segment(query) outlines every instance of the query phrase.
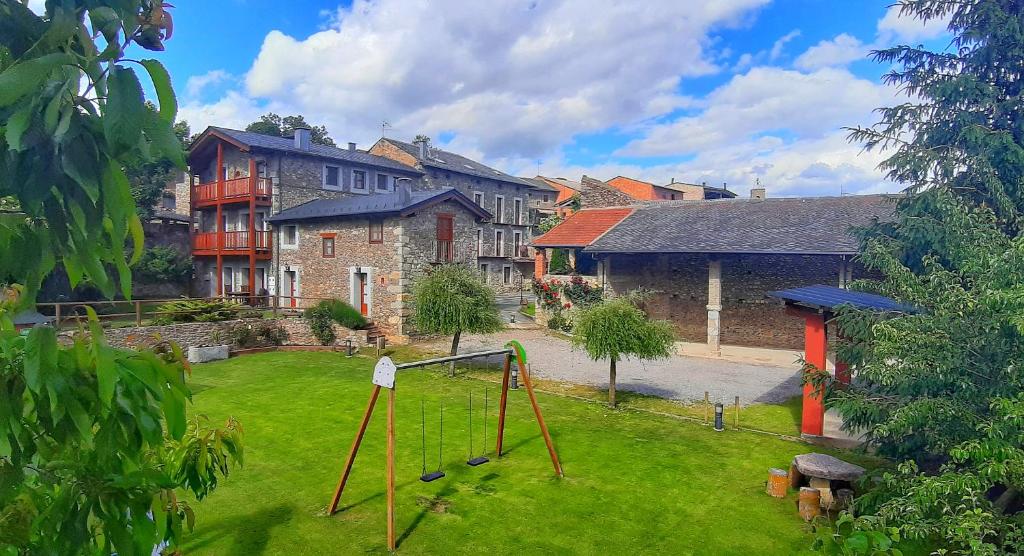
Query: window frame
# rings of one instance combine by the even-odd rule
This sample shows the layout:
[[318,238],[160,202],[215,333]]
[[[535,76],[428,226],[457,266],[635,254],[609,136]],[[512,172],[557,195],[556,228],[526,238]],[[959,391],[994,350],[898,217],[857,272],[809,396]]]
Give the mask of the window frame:
[[[504,241],[505,239],[504,234],[504,230],[499,229],[495,229],[494,234],[494,257],[504,257]],[[499,234],[501,238],[499,242]]]
[[[384,173],[377,172],[374,187],[374,191],[381,192],[389,192],[394,190],[394,177]],[[384,188],[380,187],[382,177],[384,181]]]
[[513,223],[517,225],[523,225],[523,209],[524,203],[522,198],[517,197],[513,199]]
[[505,197],[502,195],[495,195],[494,213],[494,222],[499,224],[504,223],[504,211],[505,207],[504,205]]
[[[300,232],[298,224],[287,224],[281,226],[279,237],[279,241],[281,249],[296,250],[298,249],[300,241]],[[294,243],[288,243],[285,241],[286,235],[286,229],[293,228],[294,230]]]
[[485,196],[483,192],[479,191],[473,191],[473,200],[475,204],[482,208],[483,206]]
[[[321,236],[322,258],[336,258],[336,233],[323,233]],[[328,253],[327,245],[330,245],[330,253]]]
[[512,265],[502,265],[502,285],[510,285],[513,283],[512,278]]
[[[350,189],[353,193],[362,194],[367,194],[371,191],[367,187],[368,171],[361,169],[352,169],[351,174],[351,185]],[[356,187],[357,180],[356,179],[357,174],[361,174],[363,186],[361,189]]]
[[[342,166],[333,164],[324,164],[323,166],[322,185],[323,189],[338,191],[343,190]],[[332,185],[328,183],[328,176],[330,167],[336,170],[336,177],[337,183]]]
[[[383,244],[384,242],[383,238],[384,234],[383,230],[384,226],[384,219],[368,219],[368,244]],[[379,237],[375,239],[374,236],[374,232],[375,226],[379,233]]]

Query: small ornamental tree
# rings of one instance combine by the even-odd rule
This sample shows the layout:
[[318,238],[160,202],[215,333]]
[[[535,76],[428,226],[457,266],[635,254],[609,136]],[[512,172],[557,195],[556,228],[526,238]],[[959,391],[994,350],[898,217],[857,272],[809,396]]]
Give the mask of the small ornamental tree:
[[636,299],[626,296],[605,300],[581,312],[576,318],[573,328],[573,344],[584,348],[593,360],[609,359],[609,406],[615,407],[616,381],[616,363],[624,357],[633,356],[642,359],[656,359],[670,357],[675,336],[671,324],[665,321],[652,321],[636,304]]
[[[203,499],[242,455],[240,426],[231,419],[223,429],[210,429],[203,420],[186,416],[190,395],[180,349],[166,342],[142,351],[116,349],[106,344],[97,317],[89,308],[88,328],[60,343],[53,327],[38,326],[24,336],[15,329],[11,316],[33,306],[40,283],[59,263],[73,286],[85,282],[112,298],[117,291],[130,298],[132,266],[143,253],[143,234],[125,167],[166,159],[184,168],[182,145],[172,128],[177,107],[169,76],[158,60],[126,58],[126,49],[160,51],[172,32],[171,17],[160,0],[46,1],[44,15],[34,14],[23,1],[0,0],[0,199],[19,213],[0,217],[0,333],[0,554],[96,554],[149,555],[161,544],[175,546],[195,519],[186,499]],[[140,75],[148,76],[158,102],[156,110],[146,109]]]
[[[477,273],[465,265],[448,264],[437,267],[417,281],[415,289],[415,312],[413,318],[414,325],[421,333],[453,335],[450,354],[456,355],[462,332],[486,334],[500,331],[503,326],[496,304],[494,291],[483,282]],[[454,377],[455,367],[454,361],[450,367],[450,375]]]

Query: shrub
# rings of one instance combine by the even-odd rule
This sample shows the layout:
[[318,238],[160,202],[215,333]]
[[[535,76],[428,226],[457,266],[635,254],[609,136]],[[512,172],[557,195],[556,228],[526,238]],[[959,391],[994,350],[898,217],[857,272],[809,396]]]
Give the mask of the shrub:
[[563,285],[562,290],[564,297],[573,304],[583,307],[589,306],[601,301],[602,297],[602,291],[594,287],[580,276],[573,276],[570,280],[570,282]]
[[155,246],[144,251],[140,259],[134,268],[134,275],[136,279],[151,282],[166,282],[181,283],[186,281],[191,275],[193,268],[192,258],[173,247],[167,246]]
[[238,318],[243,306],[238,302],[216,299],[212,300],[190,299],[183,299],[159,305],[155,310],[157,317],[153,319],[154,324],[163,324],[197,322],[218,322]]
[[318,304],[325,306],[329,312],[333,321],[346,328],[358,330],[366,327],[368,321],[360,312],[349,304],[337,299],[323,300]]
[[319,343],[326,346],[332,344],[337,338],[332,326],[334,321],[329,305],[320,303],[315,306],[304,311],[303,316],[309,324],[312,333]]
[[229,331],[229,335],[233,344],[240,348],[264,347],[282,345],[287,339],[287,333],[280,325],[274,322],[261,322],[259,323],[240,323],[232,327]]

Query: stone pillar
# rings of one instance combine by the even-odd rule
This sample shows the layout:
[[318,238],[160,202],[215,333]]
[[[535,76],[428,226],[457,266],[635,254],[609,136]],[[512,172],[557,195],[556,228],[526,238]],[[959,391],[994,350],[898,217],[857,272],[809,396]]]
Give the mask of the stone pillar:
[[720,353],[720,313],[722,309],[721,284],[721,260],[710,260],[708,266],[708,300],[707,309],[708,313],[707,330],[707,344],[715,353]]
[[539,280],[546,274],[547,268],[547,254],[546,249],[540,248],[535,248],[535,254],[534,277]]

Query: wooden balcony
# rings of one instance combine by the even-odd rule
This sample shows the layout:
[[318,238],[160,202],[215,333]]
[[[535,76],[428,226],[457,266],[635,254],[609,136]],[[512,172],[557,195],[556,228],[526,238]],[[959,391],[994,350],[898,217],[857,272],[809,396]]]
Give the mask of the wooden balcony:
[[232,255],[244,255],[249,253],[250,249],[254,250],[258,258],[271,258],[272,239],[270,231],[244,231],[226,231],[219,234],[215,232],[203,232],[194,234],[192,240],[193,255],[201,256]]
[[194,185],[192,189],[191,197],[194,208],[214,206],[221,204],[242,203],[249,202],[254,196],[256,204],[263,205],[270,205],[272,189],[272,179],[263,177],[240,177],[225,180],[221,182],[214,182]]

